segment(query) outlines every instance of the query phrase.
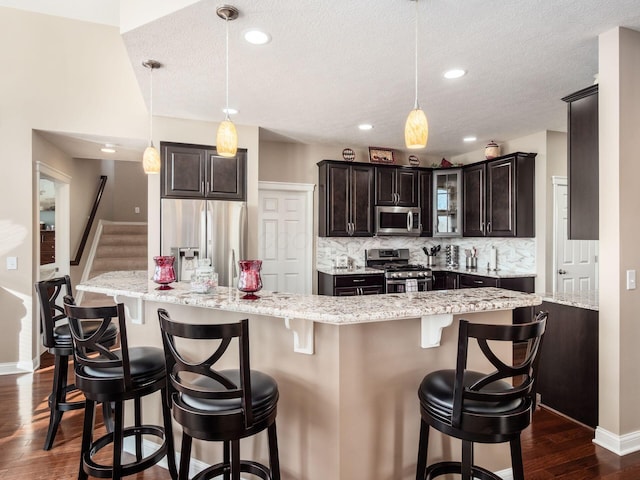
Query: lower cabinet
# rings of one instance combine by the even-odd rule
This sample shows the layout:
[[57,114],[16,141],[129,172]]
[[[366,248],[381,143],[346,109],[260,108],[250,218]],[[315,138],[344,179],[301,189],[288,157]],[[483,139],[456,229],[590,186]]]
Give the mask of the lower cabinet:
[[318,295],[341,296],[368,295],[385,293],[385,287],[384,274],[359,274],[333,275],[322,272],[318,272]]
[[[496,287],[515,291],[519,291],[527,293],[534,293],[535,279],[532,277],[520,277],[498,278],[473,274],[469,274],[445,271],[434,271],[434,290],[439,290],[465,288]],[[513,323],[525,323],[530,322],[533,317],[533,307],[523,307],[514,309],[513,314]]]
[[41,238],[40,245],[40,265],[55,263],[55,231],[42,231],[41,229],[40,234]]
[[599,364],[598,311],[547,302],[543,302],[540,309],[549,313],[546,329],[541,348],[537,391],[541,398],[541,403],[588,426],[595,428],[598,424],[598,393],[599,379],[598,372]]

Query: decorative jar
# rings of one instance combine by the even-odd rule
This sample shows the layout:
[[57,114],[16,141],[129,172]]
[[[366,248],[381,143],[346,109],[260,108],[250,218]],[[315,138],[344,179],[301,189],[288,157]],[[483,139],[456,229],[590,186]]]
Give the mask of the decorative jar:
[[156,264],[153,279],[154,282],[161,285],[156,290],[167,290],[173,288],[168,285],[176,280],[176,276],[174,268],[175,256],[154,256],[153,258]]
[[485,158],[487,159],[491,159],[496,158],[500,156],[500,151],[501,151],[500,147],[496,142],[492,140],[485,148]]
[[262,289],[262,282],[260,273],[262,262],[261,260],[239,260],[240,272],[238,286],[239,290],[246,293],[241,299],[254,300],[260,298],[254,293]]
[[206,258],[204,259],[200,259],[198,263],[199,265],[196,269],[190,284],[191,291],[197,293],[211,293],[218,285],[218,275],[210,264],[210,260]]

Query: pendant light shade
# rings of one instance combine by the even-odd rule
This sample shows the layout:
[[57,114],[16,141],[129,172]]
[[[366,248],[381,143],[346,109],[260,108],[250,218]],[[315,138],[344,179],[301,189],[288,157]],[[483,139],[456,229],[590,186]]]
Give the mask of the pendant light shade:
[[405,125],[405,143],[407,148],[412,149],[425,148],[428,140],[428,122],[425,114],[420,108],[411,110],[408,116]]
[[217,8],[216,14],[225,21],[226,35],[226,116],[224,121],[218,127],[216,142],[216,148],[218,155],[225,157],[232,157],[236,156],[238,145],[238,138],[235,126],[229,118],[229,54],[229,34],[228,21],[237,19],[239,12],[234,6],[225,5]]
[[156,174],[160,173],[161,163],[160,155],[157,149],[154,147],[152,137],[153,101],[153,70],[161,67],[160,63],[154,60],[148,60],[142,63],[142,65],[150,70],[150,101],[149,124],[149,143],[143,154],[143,169],[146,174]]
[[216,146],[217,152],[220,156],[229,157],[233,157],[236,155],[238,146],[238,138],[235,125],[229,119],[225,119],[220,125],[217,132]]
[[405,125],[405,143],[407,148],[412,149],[418,149],[426,147],[428,139],[428,122],[424,111],[419,108],[418,101],[418,0],[410,0],[415,2],[416,6],[415,19],[415,97],[414,108],[408,115]]

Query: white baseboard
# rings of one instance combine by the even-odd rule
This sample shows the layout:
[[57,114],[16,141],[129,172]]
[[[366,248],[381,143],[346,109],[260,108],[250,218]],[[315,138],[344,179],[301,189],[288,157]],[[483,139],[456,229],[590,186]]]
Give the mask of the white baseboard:
[[620,456],[623,456],[635,452],[640,451],[640,431],[638,431],[622,435],[617,435],[598,426],[595,431],[595,437],[593,440],[594,443],[613,452]]
[[32,373],[35,369],[35,365],[31,365],[27,362],[12,362],[8,363],[0,363],[0,375],[23,374],[28,373]]
[[[196,475],[210,466],[204,462],[191,458],[190,464],[189,477]],[[143,456],[148,456],[158,449],[158,445],[152,441],[144,439],[143,442]],[[132,437],[126,437],[124,441],[124,451],[131,454],[135,454],[135,439]],[[165,456],[157,465],[162,467],[168,470],[168,464]],[[176,464],[179,465],[180,457],[180,452],[176,452]]]
[[[189,477],[196,475],[210,466],[204,462],[192,458],[190,462]],[[143,456],[151,455],[158,448],[157,444],[148,440],[143,440]],[[126,437],[124,443],[124,450],[128,453],[135,454],[135,445],[133,437]],[[513,480],[512,468],[508,468],[501,471],[494,472],[504,480]],[[157,465],[167,469],[168,467],[167,461],[165,456]],[[176,452],[176,464],[179,465],[180,452]],[[218,479],[223,477],[214,477]],[[243,476],[241,480],[245,480]]]

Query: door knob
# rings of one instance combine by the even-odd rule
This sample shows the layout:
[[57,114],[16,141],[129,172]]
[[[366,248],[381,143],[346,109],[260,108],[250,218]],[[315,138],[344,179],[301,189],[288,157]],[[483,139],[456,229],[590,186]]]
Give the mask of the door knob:
[[567,273],[567,271],[562,269],[559,269],[558,272],[558,274],[563,275]]

